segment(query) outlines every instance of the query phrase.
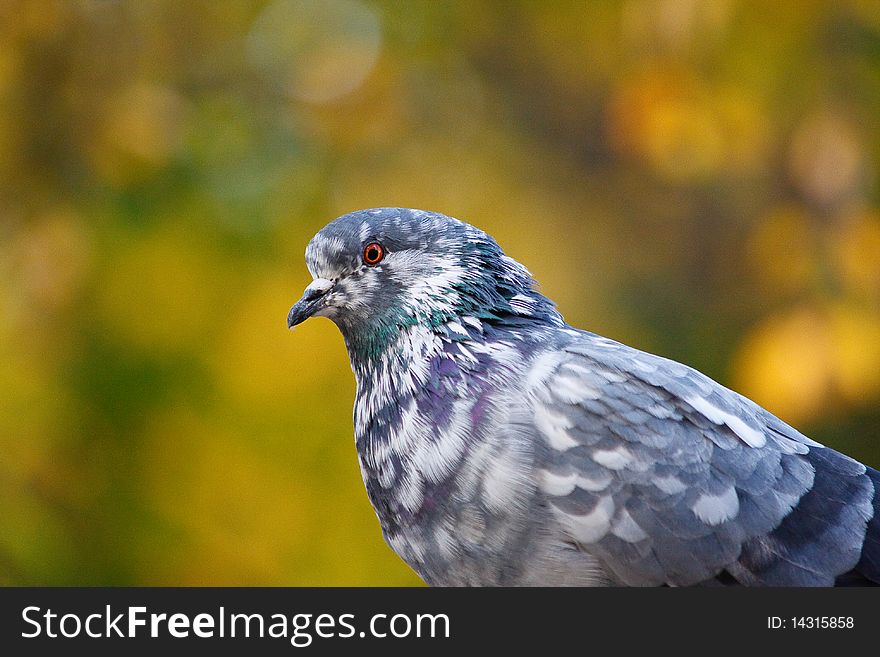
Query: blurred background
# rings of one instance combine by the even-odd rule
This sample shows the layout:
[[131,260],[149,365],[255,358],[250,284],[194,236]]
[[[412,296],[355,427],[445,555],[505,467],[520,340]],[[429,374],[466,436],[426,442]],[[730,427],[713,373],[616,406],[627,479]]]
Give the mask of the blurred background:
[[362,207],[397,205],[441,211],[482,226],[532,271],[570,323],[692,365],[752,398],[818,440],[880,467],[880,4],[873,0],[769,2],[724,0],[634,0],[599,2],[401,2],[374,0],[187,1],[2,0],[0,18],[0,585],[400,585],[420,582],[384,544],[357,467],[351,424],[354,383],[341,337],[330,321],[314,320],[289,333],[286,314],[309,280],[302,255],[309,238],[333,217]]

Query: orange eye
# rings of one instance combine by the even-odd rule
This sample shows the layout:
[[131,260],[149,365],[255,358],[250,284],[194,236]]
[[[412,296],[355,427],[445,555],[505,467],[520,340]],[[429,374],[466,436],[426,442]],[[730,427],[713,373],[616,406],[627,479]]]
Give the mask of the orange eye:
[[363,252],[363,261],[368,265],[376,265],[384,258],[385,252],[383,246],[376,242],[372,242],[365,246]]

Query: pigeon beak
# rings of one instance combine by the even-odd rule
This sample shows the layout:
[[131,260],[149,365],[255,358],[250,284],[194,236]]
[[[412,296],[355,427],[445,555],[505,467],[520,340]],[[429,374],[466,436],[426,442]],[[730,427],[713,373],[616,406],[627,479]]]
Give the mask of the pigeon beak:
[[292,328],[314,315],[320,310],[325,307],[325,299],[326,295],[332,288],[334,283],[327,279],[318,278],[312,281],[312,283],[306,287],[301,298],[291,309],[288,316],[288,327]]

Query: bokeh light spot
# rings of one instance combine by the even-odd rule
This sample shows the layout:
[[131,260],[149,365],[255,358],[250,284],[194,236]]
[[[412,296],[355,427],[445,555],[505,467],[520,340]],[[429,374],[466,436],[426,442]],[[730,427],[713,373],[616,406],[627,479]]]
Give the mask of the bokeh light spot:
[[788,314],[772,317],[760,323],[746,338],[734,362],[734,387],[788,422],[799,423],[815,417],[822,408],[831,384],[831,356],[827,326],[820,315],[812,309],[802,308]]
[[369,6],[357,0],[277,0],[265,8],[255,21],[247,40],[247,51],[250,62],[292,98],[313,103],[325,103],[338,99],[359,87],[373,68],[380,52],[381,34],[379,18]]

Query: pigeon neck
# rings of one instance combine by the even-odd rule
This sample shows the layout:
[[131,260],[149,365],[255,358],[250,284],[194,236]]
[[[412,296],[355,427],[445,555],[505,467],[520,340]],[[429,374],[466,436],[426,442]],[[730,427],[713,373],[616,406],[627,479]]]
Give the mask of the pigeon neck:
[[340,325],[355,375],[368,376],[384,368],[406,368],[443,350],[445,345],[475,340],[481,342],[513,333],[516,340],[530,335],[537,336],[548,326],[564,326],[564,321],[551,302],[539,294],[533,292],[529,295],[519,294],[505,301],[505,306],[488,311],[473,310],[467,313],[438,316],[429,321],[404,316],[391,323],[377,322],[372,327]]
[[442,350],[444,343],[453,339],[428,327],[416,324],[403,327],[397,327],[395,331],[383,333],[344,335],[353,369],[359,381],[370,377],[377,371],[389,374],[400,373],[411,369],[416,362],[430,357]]

